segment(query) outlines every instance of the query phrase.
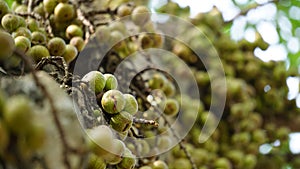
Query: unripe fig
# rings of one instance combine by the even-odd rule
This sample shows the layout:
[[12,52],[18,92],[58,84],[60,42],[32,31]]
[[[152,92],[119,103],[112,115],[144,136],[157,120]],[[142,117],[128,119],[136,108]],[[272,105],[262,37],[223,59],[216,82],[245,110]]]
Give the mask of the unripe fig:
[[123,17],[131,14],[132,8],[125,4],[121,5],[120,5],[117,10],[117,14],[119,17]]
[[173,83],[168,80],[166,80],[163,86],[163,89],[162,89],[164,93],[167,97],[171,97],[174,96],[176,89]]
[[47,45],[47,47],[51,55],[56,56],[62,56],[66,49],[66,45],[64,40],[63,39],[58,37],[55,37],[51,39],[50,40]]
[[[207,155],[208,153],[205,149],[199,148],[195,148],[197,149],[192,149],[191,151],[191,155],[194,160],[195,164],[198,166],[202,164],[207,162],[209,159]],[[198,138],[197,139],[198,141]]]
[[108,151],[110,152],[103,157],[106,163],[113,165],[115,165],[121,162],[123,153],[124,153],[125,149],[125,145],[122,141],[117,139],[113,139],[112,143],[113,145],[111,150]]
[[109,41],[111,44],[115,44],[121,42],[121,41],[124,37],[122,33],[119,31],[113,31],[111,32],[110,33],[110,37]]
[[0,3],[0,22],[2,18],[5,14],[9,13],[9,9],[8,5],[5,1],[1,0]]
[[116,31],[122,33],[120,34],[125,35],[127,34],[127,30],[126,26],[123,22],[119,22],[115,21],[117,22],[113,22],[108,25],[108,27],[110,30],[110,32],[112,32]]
[[253,141],[259,144],[261,144],[266,143],[267,139],[266,131],[257,129],[258,130],[254,130],[252,134],[252,137]]
[[131,17],[132,21],[137,25],[142,25],[149,21],[150,17],[150,13],[149,9],[145,6],[137,6],[132,12]]
[[13,55],[6,59],[4,63],[3,67],[8,70],[11,69],[19,67],[22,61],[21,57],[15,54],[13,54]]
[[74,37],[70,40],[70,44],[76,47],[78,51],[79,52],[80,52],[84,49],[85,45],[85,43],[82,37],[80,37],[76,36],[78,37]]
[[125,149],[125,151],[122,161],[118,164],[117,165],[117,169],[133,169],[135,166],[136,162],[136,158],[131,152],[129,149]]
[[184,169],[182,168],[187,169],[192,169],[191,163],[190,163],[188,159],[184,158],[178,158],[180,159],[176,159],[172,165],[173,167],[173,169]]
[[54,12],[55,21],[56,20],[59,22],[63,22],[71,20],[74,18],[75,14],[74,6],[71,5],[66,3],[60,3],[55,7]]
[[177,100],[173,99],[167,99],[165,103],[164,115],[165,114],[169,116],[174,116],[178,113],[179,109],[179,104]]
[[96,117],[99,117],[101,115],[101,111],[96,109],[96,110],[93,111],[93,115]]
[[92,153],[89,157],[87,167],[87,169],[106,169],[106,165],[107,166],[104,160],[102,160],[104,159]]
[[249,154],[245,156],[243,163],[243,167],[248,169],[249,168],[250,169],[255,167],[257,162],[257,156],[256,158],[253,154]]
[[192,54],[190,48],[185,45],[181,43],[176,43],[173,48],[173,53],[184,60],[187,61],[189,60],[189,56]]
[[143,33],[139,35],[138,40],[139,44],[142,49],[145,49],[153,47],[154,45],[153,36],[152,38],[149,34],[145,33]]
[[31,31],[28,29],[24,27],[19,27],[15,32],[14,31],[12,35],[14,39],[15,38],[19,36],[23,36],[29,39],[30,41],[32,37]]
[[230,150],[229,152],[228,150],[227,157],[229,159],[234,163],[232,164],[239,165],[239,167],[242,163],[244,159],[244,153],[240,150]]
[[249,133],[245,132],[241,132],[243,133],[237,133],[232,136],[232,140],[234,144],[236,144],[247,145],[250,141],[251,137]]
[[290,132],[291,132],[289,128],[287,127],[281,127],[277,129],[276,134],[277,138],[280,140],[287,140],[289,137]]
[[164,161],[160,160],[155,160],[157,161],[154,161],[152,165],[152,169],[168,169],[168,167],[166,163]]
[[164,85],[166,81],[166,79],[163,75],[159,74],[154,74],[151,78],[148,83],[150,88],[153,89],[163,89]]
[[17,15],[11,14],[7,14],[3,16],[1,22],[2,26],[6,31],[11,32],[15,31],[19,26],[19,17],[18,19]]
[[62,56],[65,60],[68,64],[69,63],[75,59],[78,53],[77,48],[72,45],[68,45],[70,44],[66,45],[66,49],[63,55]]
[[157,145],[160,152],[161,150],[161,152],[169,149],[172,143],[171,137],[170,139],[168,136],[162,136],[158,138]]
[[103,90],[105,86],[105,78],[103,74],[101,72],[97,71],[92,71],[88,73],[82,78],[82,81],[88,82],[91,89],[94,91],[96,95],[103,91]]
[[124,94],[124,96],[126,103],[124,108],[124,112],[125,111],[131,114],[131,115],[135,115],[137,113],[138,109],[138,105],[137,101],[133,95],[129,94]]
[[32,47],[27,51],[27,55],[33,58],[35,62],[40,62],[38,61],[42,60],[42,58],[49,57],[50,55],[50,54],[47,48],[41,45],[36,45]]
[[90,150],[98,156],[102,157],[108,153],[113,147],[112,140],[113,142],[113,136],[112,132],[108,126],[104,125],[101,125],[87,131],[88,133],[89,138],[88,139],[88,143],[87,143]]
[[66,36],[69,40],[70,39],[77,36],[80,37],[84,36],[83,35],[83,32],[81,28],[77,25],[71,24],[73,25],[69,25],[66,30]]
[[164,43],[164,39],[163,35],[159,34],[155,34],[153,35],[154,41],[154,47],[159,48],[161,48],[162,47]]
[[98,41],[99,42],[101,43],[102,42],[104,43],[109,40],[110,36],[110,28],[109,30],[108,26],[105,25],[97,27],[95,32],[96,38]]
[[177,145],[172,149],[172,155],[177,158],[183,157],[187,157],[186,156],[184,152],[180,147],[181,146]]
[[25,5],[20,5],[17,7],[16,8],[14,11],[14,12],[19,13],[26,13],[28,11],[28,7]]
[[21,51],[25,53],[26,52],[31,48],[31,44],[30,40],[26,37],[22,36],[19,36],[14,39],[15,45],[16,48]]
[[105,92],[102,98],[101,103],[101,104],[103,108],[106,112],[111,114],[115,114],[122,111],[124,109],[126,101],[125,100],[124,96],[120,91],[116,90],[110,90],[106,92]]
[[41,16],[45,16],[45,14],[44,7],[42,6],[44,6],[43,3],[38,4],[40,5],[34,7],[33,12],[40,15]]
[[69,21],[61,22],[57,21],[57,19],[52,15],[50,15],[54,17],[50,17],[50,21],[53,26],[53,27],[59,34],[59,36],[65,39],[66,38],[65,35],[66,37],[65,32],[66,29],[69,25]]
[[143,166],[138,169],[154,169],[152,167],[148,166]]
[[113,116],[110,121],[110,126],[111,124],[112,128],[119,132],[124,132],[128,131],[131,127],[133,122],[133,118],[132,115],[125,111],[121,111],[121,112]]
[[43,0],[43,5],[45,12],[47,12],[49,14],[53,13],[55,8],[58,3],[57,0]]
[[148,142],[144,139],[140,139],[136,141],[138,142],[137,143],[139,146],[139,151],[140,155],[145,156],[149,154],[150,150],[150,146]]
[[218,158],[215,162],[215,168],[230,169],[232,168],[231,164],[229,160],[225,158]]
[[17,17],[19,22],[18,21],[18,25],[17,28],[22,27],[26,27],[26,22],[24,18],[18,15],[15,17]]
[[22,95],[18,95],[9,98],[6,103],[6,105],[3,116],[4,121],[7,125],[9,130],[17,134],[23,134],[27,132],[30,128],[31,127],[32,113],[32,108],[30,105],[29,98],[26,97]]
[[32,40],[31,38],[32,44],[37,45],[45,45],[46,43],[46,37],[44,33],[37,31],[36,31],[32,33]]
[[13,54],[14,46],[14,41],[11,35],[6,32],[0,30],[0,60],[3,60],[9,57]]
[[105,90],[110,90],[117,89],[118,85],[118,82],[115,76],[111,74],[104,74],[105,79],[106,81],[105,86]]
[[36,19],[30,18],[28,18],[26,22],[27,24],[27,28],[32,32],[37,31],[39,28],[39,23]]

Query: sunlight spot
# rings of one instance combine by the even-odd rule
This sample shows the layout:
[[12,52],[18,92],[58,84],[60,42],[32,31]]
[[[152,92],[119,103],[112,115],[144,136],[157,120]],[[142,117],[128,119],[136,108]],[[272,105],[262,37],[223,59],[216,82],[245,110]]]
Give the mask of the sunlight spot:
[[296,100],[296,104],[299,109],[300,107],[300,95],[299,93]]
[[246,29],[244,34],[246,34],[244,36],[246,40],[248,40],[250,42],[254,42],[256,38],[256,30],[254,28],[250,27]]
[[259,4],[264,4],[268,2],[270,0],[254,0]]
[[289,10],[289,14],[290,18],[297,20],[300,20],[300,8],[295,6],[292,6]]
[[289,39],[287,43],[287,47],[290,52],[293,53],[297,53],[299,50],[299,39],[294,37],[293,37]]
[[250,1],[246,0],[235,0],[236,3],[240,5],[244,5],[248,3]]
[[299,78],[297,77],[288,77],[287,80],[287,85],[289,89],[288,98],[289,100],[294,99],[297,97],[299,90]]
[[279,140],[276,140],[273,144],[273,146],[277,147],[281,145],[279,144],[281,144]]
[[270,85],[266,85],[264,88],[264,91],[267,92],[270,90],[271,90],[271,86]]
[[293,133],[289,135],[290,137],[290,144],[289,144],[291,152],[294,154],[299,154],[300,152],[300,143],[299,145],[300,139],[300,133]]
[[275,44],[279,42],[279,38],[276,28],[276,26],[270,22],[262,21],[257,24],[257,29],[259,33],[260,33],[262,37],[267,43],[271,44]]
[[262,60],[266,62],[271,60],[278,61],[286,60],[287,56],[287,52],[284,45],[280,44],[275,44],[277,45],[270,45],[268,49],[264,51],[259,48],[256,48],[254,51],[255,56],[256,56]]
[[259,152],[262,154],[266,154],[270,153],[271,149],[272,151],[272,146],[269,144],[264,144],[259,147]]
[[237,40],[239,40],[243,38],[244,36],[244,31],[247,23],[246,22],[246,17],[239,17],[235,20],[234,21],[230,31],[230,36],[231,34],[232,39]]

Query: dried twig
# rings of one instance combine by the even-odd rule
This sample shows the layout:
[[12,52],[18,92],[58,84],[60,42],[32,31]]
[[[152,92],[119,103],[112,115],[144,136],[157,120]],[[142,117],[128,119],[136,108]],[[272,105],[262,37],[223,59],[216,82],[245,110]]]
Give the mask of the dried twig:
[[28,13],[31,13],[32,12],[33,4],[33,0],[28,0]]
[[157,127],[160,125],[156,122],[157,121],[151,120],[141,119],[139,118],[133,117],[133,123],[143,124],[150,125]]
[[88,28],[88,31],[86,31],[86,40],[87,42],[90,37],[90,35],[94,33],[95,32],[95,28],[91,21],[86,18],[83,12],[79,7],[77,10],[78,19]]

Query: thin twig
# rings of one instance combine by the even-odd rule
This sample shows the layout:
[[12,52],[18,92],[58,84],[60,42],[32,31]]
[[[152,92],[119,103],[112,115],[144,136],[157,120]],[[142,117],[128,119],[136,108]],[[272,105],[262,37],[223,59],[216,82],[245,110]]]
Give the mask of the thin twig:
[[91,21],[86,18],[84,14],[80,8],[78,8],[77,11],[78,18],[88,29],[88,31],[86,31],[86,40],[87,40],[91,37],[89,36],[95,32],[95,28],[93,24],[92,25]]
[[33,0],[29,0],[28,3],[28,13],[31,13],[32,12],[33,4]]
[[39,14],[32,12],[22,13],[24,12],[21,13],[17,12],[16,14],[23,17],[31,17],[39,21],[44,22],[46,21],[43,19],[44,18],[39,15]]
[[133,123],[144,124],[148,125],[152,125],[156,127],[160,126],[159,125],[156,121],[152,120],[142,119],[134,117],[133,118]]

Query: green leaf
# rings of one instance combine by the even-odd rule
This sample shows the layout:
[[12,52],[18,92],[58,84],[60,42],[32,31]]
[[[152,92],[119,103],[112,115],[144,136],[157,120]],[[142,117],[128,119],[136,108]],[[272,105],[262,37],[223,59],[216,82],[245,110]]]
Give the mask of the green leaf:
[[292,53],[288,53],[288,58],[290,62],[290,67],[296,67],[300,65],[300,59],[299,61],[300,55],[300,50],[299,52],[294,54]]
[[300,7],[300,1],[298,0],[292,0],[291,2],[292,6],[296,6]]
[[232,21],[230,22],[229,22],[224,26],[223,31],[224,33],[229,34],[230,34],[230,31],[232,27],[233,23]]
[[14,0],[5,0],[10,8],[11,8],[12,4]]

